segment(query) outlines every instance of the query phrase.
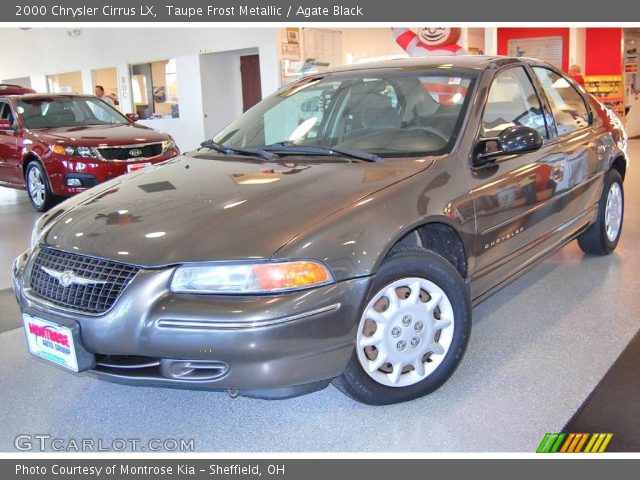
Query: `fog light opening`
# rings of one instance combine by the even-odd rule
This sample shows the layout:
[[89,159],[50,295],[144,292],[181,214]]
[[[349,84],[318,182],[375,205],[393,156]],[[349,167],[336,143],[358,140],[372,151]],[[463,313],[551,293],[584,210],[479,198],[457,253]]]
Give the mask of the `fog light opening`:
[[81,179],[77,178],[67,178],[66,181],[66,186],[71,187],[82,187],[82,183]]

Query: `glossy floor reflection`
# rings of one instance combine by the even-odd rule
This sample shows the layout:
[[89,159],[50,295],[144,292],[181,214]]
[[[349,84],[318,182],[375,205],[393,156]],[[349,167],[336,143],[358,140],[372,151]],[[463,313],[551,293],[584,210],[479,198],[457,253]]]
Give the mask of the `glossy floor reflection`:
[[[474,309],[474,325],[468,352],[458,371],[443,388],[426,398],[401,405],[386,407],[369,407],[352,402],[332,387],[311,395],[283,401],[266,401],[240,398],[233,400],[223,393],[128,387],[100,381],[86,375],[76,376],[31,359],[25,351],[23,332],[16,328],[0,334],[0,388],[3,404],[0,414],[0,451],[14,451],[14,438],[21,433],[45,433],[64,438],[140,438],[143,442],[153,438],[193,438],[198,451],[534,451],[545,433],[561,430],[640,328],[640,297],[638,291],[640,264],[640,174],[632,163],[626,182],[626,215],[622,238],[616,253],[606,258],[585,258],[574,241],[523,277]],[[30,225],[37,216],[30,212],[23,192],[0,206],[2,225],[0,287],[9,286],[9,259],[28,245]],[[640,159],[640,140],[631,142],[632,159]],[[12,197],[0,188],[0,198]]]

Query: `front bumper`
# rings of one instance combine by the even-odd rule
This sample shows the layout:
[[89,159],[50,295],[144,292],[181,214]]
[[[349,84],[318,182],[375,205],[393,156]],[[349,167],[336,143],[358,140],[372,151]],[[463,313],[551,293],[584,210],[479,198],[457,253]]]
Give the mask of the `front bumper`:
[[[91,187],[125,174],[129,172],[129,167],[148,163],[155,164],[171,159],[179,155],[179,149],[172,148],[160,155],[150,158],[143,158],[133,161],[113,161],[75,157],[53,154],[48,158],[44,160],[53,195],[66,196],[71,196],[84,191]],[[67,186],[67,178],[78,178],[83,186]]]
[[96,354],[96,367],[89,371],[108,379],[126,383],[194,388],[238,390],[241,394],[265,397],[288,397],[326,386],[329,380],[341,374],[352,354],[361,305],[368,291],[370,278],[353,279],[314,289],[278,295],[244,296],[178,295],[167,290],[173,268],[141,271],[125,289],[111,310],[100,316],[88,316],[63,310],[34,297],[25,283],[25,272],[29,267],[29,256],[25,254],[17,259],[14,268],[14,287],[19,304],[24,313],[55,322],[76,321],[79,325],[82,344],[87,351]]

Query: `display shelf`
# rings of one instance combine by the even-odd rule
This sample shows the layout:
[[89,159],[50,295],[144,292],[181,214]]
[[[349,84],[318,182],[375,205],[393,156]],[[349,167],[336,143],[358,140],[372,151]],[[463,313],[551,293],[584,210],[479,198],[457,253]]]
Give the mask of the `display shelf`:
[[624,77],[621,75],[591,75],[585,77],[585,89],[596,97],[602,103],[614,111],[624,122],[625,110],[624,87]]

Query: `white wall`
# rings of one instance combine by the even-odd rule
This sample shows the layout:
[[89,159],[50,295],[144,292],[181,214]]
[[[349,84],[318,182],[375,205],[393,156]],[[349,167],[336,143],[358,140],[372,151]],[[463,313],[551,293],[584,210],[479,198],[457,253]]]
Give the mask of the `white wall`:
[[585,62],[586,32],[586,28],[570,28],[569,45],[569,66],[576,64],[580,66],[583,73],[585,70]]
[[343,45],[342,50],[345,64],[354,63],[365,60],[372,60],[391,56],[406,57],[406,53],[402,48],[398,46],[394,39],[390,28],[346,28],[342,30]]
[[279,70],[277,36],[277,29],[268,28],[82,28],[80,36],[70,37],[65,28],[34,28],[27,30],[15,28],[0,28],[0,42],[3,46],[3,57],[0,63],[0,79],[30,76],[33,87],[39,91],[46,91],[46,75],[80,70],[85,73],[82,83],[86,93],[93,93],[93,80],[92,69],[117,67],[119,96],[123,113],[132,112],[128,64],[143,63],[176,57],[180,119],[149,120],[141,122],[173,135],[182,150],[194,149],[204,138],[204,125],[199,54],[245,49],[259,50],[260,59],[261,80],[263,97],[279,88]]
[[202,91],[202,104],[204,117],[204,138],[211,138],[242,113],[243,108],[240,63],[240,55],[258,54],[258,49],[251,49],[231,52],[215,53],[200,55],[200,67]]
[[187,151],[195,149],[205,139],[204,134],[203,115],[201,91],[199,54],[186,56],[176,57],[177,84],[179,104],[179,118],[143,120],[138,123],[171,134],[182,151]]

